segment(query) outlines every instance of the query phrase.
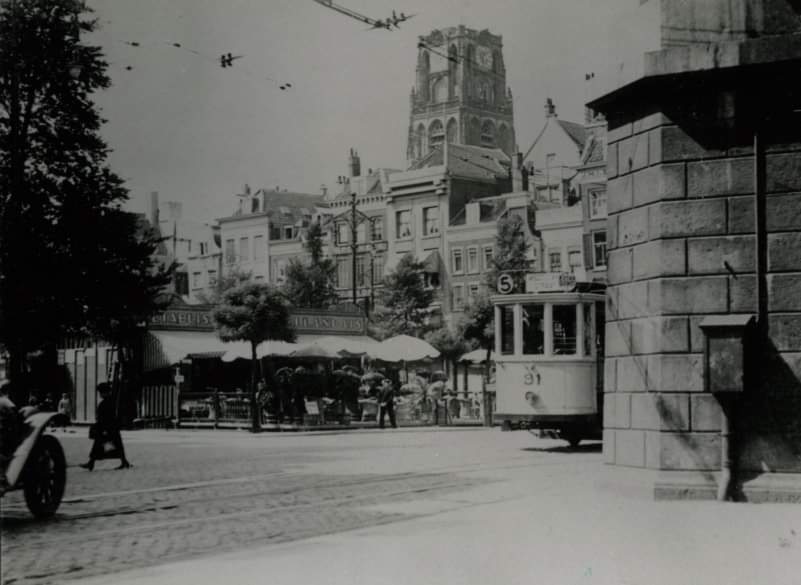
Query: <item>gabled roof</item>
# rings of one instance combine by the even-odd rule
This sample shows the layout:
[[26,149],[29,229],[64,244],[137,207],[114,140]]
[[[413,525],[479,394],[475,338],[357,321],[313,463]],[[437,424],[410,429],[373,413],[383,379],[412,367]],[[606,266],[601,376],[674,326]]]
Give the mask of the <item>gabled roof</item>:
[[563,120],[557,118],[557,123],[563,128],[568,135],[576,144],[579,148],[583,148],[585,144],[587,135],[585,127],[581,124],[576,123]]
[[[470,145],[448,143],[447,169],[451,175],[466,178],[488,179],[505,178],[509,177],[510,161],[508,155],[499,148],[487,148]],[[440,146],[432,150],[429,154],[414,163],[409,170],[418,170],[424,168],[443,165],[444,148]]]
[[[283,224],[294,223],[310,211],[318,207],[325,207],[329,206],[324,200],[323,195],[317,195],[285,191],[260,189],[252,196],[263,201],[263,208],[260,204],[259,212],[251,212],[248,207],[250,203],[250,198],[243,200],[243,210],[227,217],[220,218],[219,222],[223,222],[246,217],[267,216],[274,218]],[[281,213],[286,210],[290,213]]]

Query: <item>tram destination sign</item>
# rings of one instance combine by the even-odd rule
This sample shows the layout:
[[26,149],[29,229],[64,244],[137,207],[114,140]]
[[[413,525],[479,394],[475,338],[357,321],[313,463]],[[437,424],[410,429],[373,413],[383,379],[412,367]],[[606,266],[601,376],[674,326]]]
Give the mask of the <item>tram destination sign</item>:
[[572,291],[576,286],[577,280],[575,275],[571,273],[561,273],[551,272],[547,273],[526,274],[526,293],[563,292]]

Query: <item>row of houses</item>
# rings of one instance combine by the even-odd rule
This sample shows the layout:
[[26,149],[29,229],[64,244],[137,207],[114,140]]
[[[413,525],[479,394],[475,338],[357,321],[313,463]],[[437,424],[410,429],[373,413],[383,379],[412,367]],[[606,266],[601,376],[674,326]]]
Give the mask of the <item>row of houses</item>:
[[411,164],[406,170],[380,168],[362,172],[360,154],[350,149],[346,175],[337,178],[337,188],[314,194],[294,192],[278,188],[245,189],[235,196],[234,213],[203,225],[182,221],[180,205],[153,201],[154,218],[180,267],[183,298],[190,304],[206,301],[219,279],[236,271],[250,273],[256,281],[278,284],[283,283],[290,260],[305,257],[304,241],[310,224],[320,221],[325,227],[325,251],[337,264],[336,283],[343,299],[361,301],[377,299],[385,275],[392,271],[403,256],[410,254],[425,264],[425,283],[436,291],[438,311],[447,322],[462,311],[468,299],[486,287],[484,276],[494,252],[498,219],[515,213],[525,220],[531,271],[574,272],[582,280],[606,281],[606,190],[605,121],[588,111],[584,125],[558,119],[553,101],[547,100],[545,124],[529,151],[510,157],[501,149],[445,142]]

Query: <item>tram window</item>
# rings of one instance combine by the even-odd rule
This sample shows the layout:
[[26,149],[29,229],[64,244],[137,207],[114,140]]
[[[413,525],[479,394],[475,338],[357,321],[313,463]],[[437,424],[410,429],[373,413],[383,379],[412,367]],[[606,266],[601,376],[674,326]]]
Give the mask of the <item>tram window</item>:
[[500,306],[500,313],[501,353],[504,355],[514,354],[514,315],[513,306]]
[[553,353],[559,355],[572,355],[576,354],[577,343],[576,336],[576,305],[553,305]]
[[584,356],[592,356],[593,342],[594,342],[592,328],[592,303],[585,303],[583,308],[584,314]]
[[522,306],[523,340],[523,353],[528,355],[544,353],[544,306],[540,304],[527,304]]

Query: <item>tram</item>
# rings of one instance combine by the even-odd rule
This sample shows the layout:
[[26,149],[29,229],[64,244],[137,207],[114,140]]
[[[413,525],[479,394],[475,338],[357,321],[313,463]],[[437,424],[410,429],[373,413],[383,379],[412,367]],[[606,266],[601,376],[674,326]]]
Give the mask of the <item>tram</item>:
[[492,297],[495,316],[496,411],[492,419],[505,430],[519,428],[551,430],[575,448],[581,440],[600,438],[602,432],[603,388],[604,286],[593,283],[577,283],[573,274],[539,273],[526,275],[525,292],[515,292],[511,277],[499,282],[499,294]]

